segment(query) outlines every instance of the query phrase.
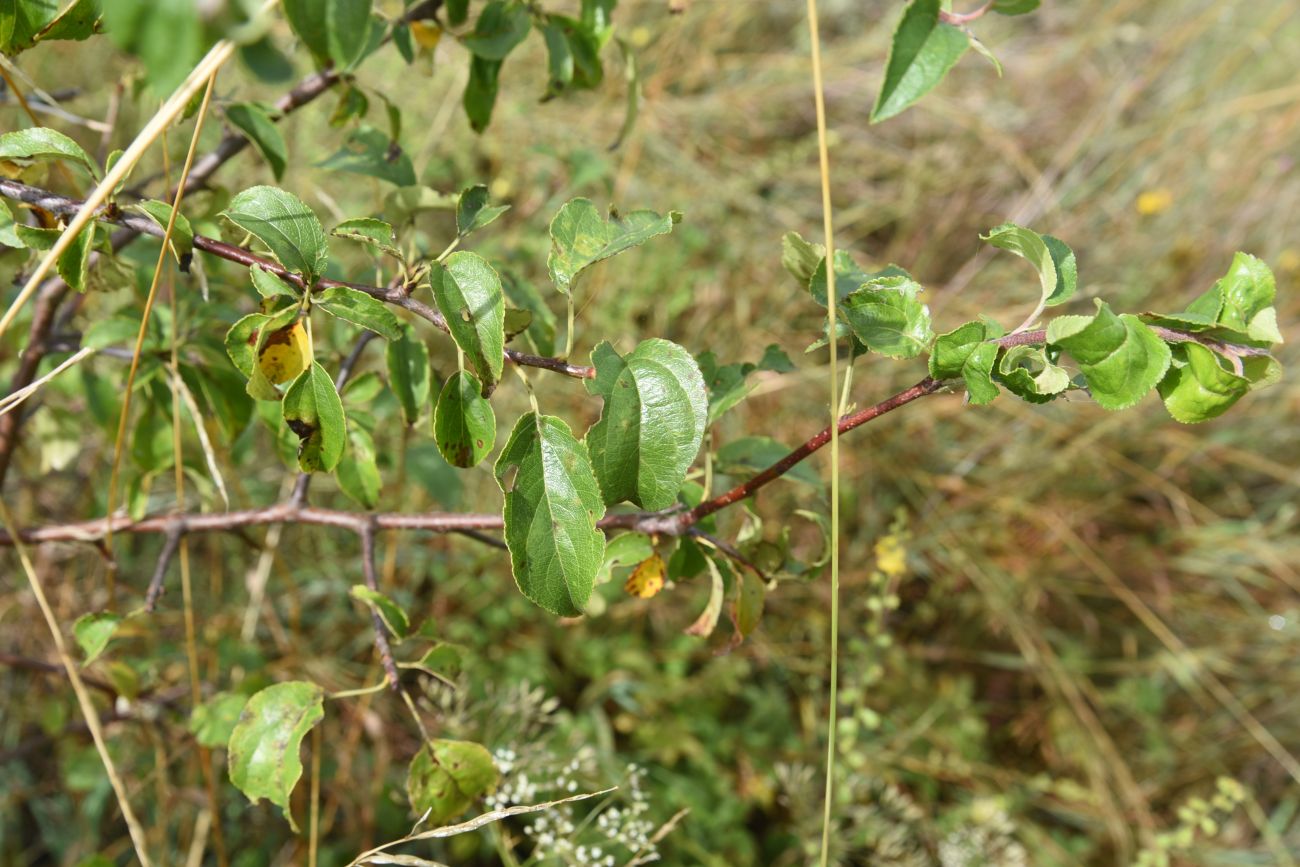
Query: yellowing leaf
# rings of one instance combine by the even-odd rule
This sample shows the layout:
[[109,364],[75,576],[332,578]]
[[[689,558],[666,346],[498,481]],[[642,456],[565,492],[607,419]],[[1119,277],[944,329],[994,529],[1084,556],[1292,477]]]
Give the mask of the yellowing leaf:
[[665,582],[666,565],[659,553],[654,553],[637,565],[625,583],[624,588],[629,595],[644,599],[652,598],[662,590]]
[[313,350],[310,337],[300,320],[289,326],[270,333],[263,342],[258,359],[258,364],[264,376],[273,384],[282,384],[295,378],[307,368],[313,359]]
[[423,48],[432,50],[439,42],[443,31],[437,24],[416,20],[410,22],[411,33],[416,43]]

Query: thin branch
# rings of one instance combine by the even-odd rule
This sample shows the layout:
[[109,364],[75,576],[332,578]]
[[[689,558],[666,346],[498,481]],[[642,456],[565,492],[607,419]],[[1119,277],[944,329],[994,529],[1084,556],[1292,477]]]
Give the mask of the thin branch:
[[[344,287],[359,291],[386,303],[403,308],[426,320],[444,332],[450,332],[447,323],[439,312],[423,302],[407,295],[401,286],[383,287],[322,278],[309,288],[301,276],[285,268],[279,263],[261,256],[245,248],[202,235],[194,235],[194,247],[217,257],[246,267],[259,266],[300,289],[316,291],[336,287]],[[0,177],[0,195],[38,207],[55,214],[74,214],[80,210],[81,202],[45,190]],[[537,356],[506,348],[505,356],[515,364],[540,368],[576,378],[585,379],[595,377],[595,368],[571,364],[562,359]],[[95,219],[124,226],[137,233],[161,237],[164,230],[144,215],[112,209],[98,211]]]
[[940,20],[944,23],[955,25],[965,25],[982,17],[990,11],[994,5],[993,0],[988,0],[981,7],[969,13],[957,13],[945,10],[941,10],[939,14]]
[[[399,675],[388,638],[388,631],[377,610],[371,607],[371,616],[375,634],[375,641],[383,667],[388,677],[390,688],[395,692],[402,693]],[[375,564],[374,539],[376,525],[374,521],[362,523],[359,533],[362,551],[362,565],[365,584],[372,591],[379,593]]]
[[164,588],[165,575],[178,549],[185,530],[185,523],[179,520],[172,523],[166,531],[166,538],[145,596],[144,607],[146,612],[153,613]]
[[[41,287],[34,308],[26,345],[9,388],[11,393],[29,385],[34,379],[46,351],[45,342],[69,287],[61,278],[48,279]],[[214,151],[196,160],[186,184],[187,192],[205,186],[213,174],[232,157],[248,147],[248,139],[233,132],[223,137]],[[326,70],[307,77],[276,103],[277,121],[312,101],[328,90],[339,79],[336,71]],[[6,477],[24,414],[19,413],[0,419],[0,486]],[[140,235],[133,230],[122,230],[113,234],[109,242],[115,252]],[[84,296],[77,294],[74,301],[79,302]]]
[[[721,509],[747,498],[763,487],[790,471],[797,464],[830,442],[830,430],[829,426],[765,470],[728,491],[700,504],[683,516],[683,526],[689,526]],[[927,377],[916,384],[881,402],[841,418],[837,426],[838,432],[842,434],[891,411],[922,397],[936,393],[943,387],[943,382]]]

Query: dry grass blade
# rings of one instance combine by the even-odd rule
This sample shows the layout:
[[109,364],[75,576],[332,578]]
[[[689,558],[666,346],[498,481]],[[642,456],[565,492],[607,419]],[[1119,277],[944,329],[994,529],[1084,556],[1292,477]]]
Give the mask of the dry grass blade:
[[349,863],[348,867],[369,863],[402,863],[396,862],[375,861],[374,857],[397,845],[420,840],[444,838],[472,831],[509,817],[544,811],[560,805],[602,796],[617,790],[617,786],[598,791],[580,794],[561,799],[530,805],[520,805],[489,811],[465,822],[411,834],[403,838],[387,843],[363,853]]
[[16,537],[16,526],[7,506],[0,499],[0,518],[9,534],[15,539],[15,546],[23,571],[48,627],[60,660],[67,674],[86,724],[90,732],[97,752],[103,764],[129,832],[138,859],[144,867],[151,867],[144,829],[131,807],[125,785],[118,773],[108,750],[99,716],[76,664],[69,652],[62,635],[58,621],[44,591],[43,585],[28,555],[26,548]]

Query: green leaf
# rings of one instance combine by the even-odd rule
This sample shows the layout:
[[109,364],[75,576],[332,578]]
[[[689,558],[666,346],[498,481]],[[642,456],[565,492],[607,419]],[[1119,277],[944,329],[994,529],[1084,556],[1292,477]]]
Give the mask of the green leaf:
[[1041,5],[1041,0],[993,0],[991,8],[993,12],[1009,16],[1022,15],[1036,10]]
[[1070,387],[1071,379],[1065,369],[1055,364],[1048,350],[1042,346],[1026,346],[1014,346],[1006,350],[998,366],[999,380],[1013,393],[1030,403],[1046,403]]
[[248,695],[223,691],[215,694],[205,702],[194,707],[187,727],[200,745],[210,748],[225,748],[228,743],[242,712],[248,701]]
[[[178,214],[172,229],[170,240],[171,250],[179,263],[192,253],[194,232],[190,222],[183,214]],[[165,230],[171,218],[172,209],[170,204],[156,200],[147,200],[134,205],[157,225]]]
[[544,99],[549,99],[562,92],[572,83],[574,72],[574,58],[563,28],[548,15],[547,23],[541,28],[548,53],[548,80]]
[[1039,310],[1065,302],[1074,295],[1077,288],[1077,266],[1074,254],[1069,247],[1059,240],[1007,222],[995,228],[981,238],[996,247],[1010,251],[1027,260],[1037,269],[1040,277],[1041,291]]
[[89,665],[103,653],[120,624],[122,617],[110,612],[95,612],[85,614],[78,618],[73,625],[73,635],[85,658],[83,665]]
[[283,280],[278,276],[258,265],[254,265],[249,270],[253,286],[262,298],[270,299],[279,297],[298,298],[301,290]]
[[[110,346],[129,343],[133,344],[139,333],[139,322],[127,316],[116,315],[92,322],[82,334],[81,344],[83,348],[102,349]],[[150,344],[148,332],[146,333],[146,346]]]
[[329,14],[325,7],[327,3],[331,5],[340,0],[282,0],[281,4],[291,28],[319,63],[330,56],[329,32]]
[[362,124],[349,134],[342,148],[315,166],[330,171],[343,171],[377,178],[401,187],[416,185],[417,180],[411,160],[408,154],[384,132],[368,124]]
[[268,165],[277,181],[282,178],[288,159],[287,147],[283,136],[266,109],[254,103],[236,103],[228,106],[225,111],[226,119],[243,134],[254,145]]
[[1167,374],[1159,384],[1159,392],[1170,415],[1178,421],[1187,424],[1203,422],[1223,414],[1252,388],[1250,380],[1227,369],[1217,354],[1208,348],[1195,343],[1185,343],[1173,348],[1174,360]]
[[647,534],[639,532],[627,532],[616,536],[608,541],[606,545],[601,569],[597,583],[607,583],[612,576],[612,570],[617,567],[635,566],[652,556],[655,552],[652,540]]
[[485,227],[509,210],[510,205],[496,206],[488,206],[488,188],[484,185],[474,185],[461,192],[457,203],[456,216],[458,235],[463,238],[478,229]]
[[5,201],[0,200],[0,245],[15,248],[22,248],[27,245],[19,238],[16,229],[16,223],[11,210]]
[[331,231],[332,236],[361,243],[374,250],[379,250],[401,261],[406,259],[396,245],[396,238],[392,225],[384,221],[373,218],[352,218],[341,223]]
[[939,84],[952,66],[959,60],[970,45],[960,28],[939,22],[940,0],[912,0],[894,33],[883,84],[870,116],[871,123],[877,123],[899,114]]
[[518,280],[507,271],[503,282],[507,300],[532,314],[532,321],[524,333],[534,352],[546,356],[552,356],[556,353],[555,341],[557,322],[554,314],[547,305],[537,287],[530,282]]
[[372,0],[326,0],[325,10],[327,31],[326,40],[329,54],[338,68],[346,70],[353,68],[365,55],[370,41]]
[[430,384],[430,361],[427,348],[410,324],[404,324],[401,338],[387,342],[386,359],[390,385],[397,399],[407,426],[414,425],[429,398]]
[[420,748],[409,766],[406,787],[412,810],[433,825],[442,824],[462,814],[478,799],[490,793],[497,785],[499,774],[491,755],[484,746],[472,742],[438,739]]
[[[835,281],[837,302],[842,302],[851,294],[873,280],[888,277],[911,278],[907,271],[895,265],[888,265],[876,272],[870,272],[863,270],[847,251],[837,250],[835,254]],[[824,256],[816,263],[811,276],[805,285],[814,301],[823,307],[827,305],[827,283]],[[822,245],[812,245],[816,251],[823,251]]]
[[998,396],[999,391],[992,379],[991,375],[999,350],[998,345],[986,341],[1000,336],[999,330],[985,322],[972,321],[936,338],[929,361],[930,376],[939,380],[962,378],[966,386],[969,402],[975,405],[987,404]]
[[273,685],[254,694],[245,706],[227,744],[230,781],[255,804],[263,797],[280,807],[294,831],[299,831],[290,811],[290,796],[303,771],[299,753],[303,737],[323,718],[323,690],[312,682],[292,681]]
[[71,243],[59,257],[56,263],[57,273],[69,286],[79,292],[86,292],[90,256],[97,227],[92,223],[81,230]]
[[350,596],[364,603],[379,614],[389,632],[400,641],[409,634],[410,626],[409,618],[405,611],[389,597],[381,592],[371,589],[363,584],[358,584],[351,587]]
[[[600,85],[603,80],[603,66],[599,57],[600,46],[592,35],[581,22],[567,16],[551,14],[547,16],[548,23],[547,27],[548,49],[550,37],[549,32],[551,27],[558,28],[567,49],[568,65],[571,72],[570,79],[560,87],[571,85],[580,89],[592,89]],[[547,97],[552,96],[557,92],[548,87]],[[553,78],[549,85],[556,84]]]
[[548,268],[552,279],[560,292],[568,296],[576,279],[587,267],[644,243],[654,237],[668,233],[681,218],[680,212],[673,211],[662,217],[653,211],[644,210],[634,211],[624,216],[611,215],[608,221],[602,218],[592,202],[584,198],[576,198],[566,203],[552,220],[550,230],[552,245],[548,260]]
[[[1222,306],[1216,323],[1233,330],[1248,331],[1259,314],[1272,307],[1276,293],[1276,284],[1272,272],[1264,262],[1249,254],[1237,252],[1227,274],[1215,284],[1222,299]],[[1274,318],[1271,331],[1276,334],[1276,322]],[[1280,333],[1275,340],[1281,341]]]
[[154,92],[163,95],[171,94],[198,63],[213,41],[205,33],[199,5],[191,0],[112,0],[104,4],[104,22],[107,33],[122,49],[139,57],[144,75]]
[[[376,461],[376,452],[372,436],[354,423],[349,426],[349,446],[338,466],[336,476],[341,490],[349,497],[366,509],[372,509],[377,505],[382,485],[382,480]],[[377,376],[374,381],[379,384]]]
[[433,435],[439,451],[451,466],[466,468],[475,466],[490,453],[495,443],[496,431],[495,416],[489,401],[482,397],[481,381],[467,371],[457,371],[444,384],[435,408],[433,427]]
[[262,241],[287,270],[301,275],[310,286],[322,275],[328,261],[328,247],[321,223],[313,211],[292,194],[271,186],[256,186],[238,193],[221,214]]
[[[769,467],[785,457],[792,450],[776,440],[765,436],[749,436],[730,441],[717,451],[715,465],[716,472],[738,477],[749,477]],[[798,463],[781,478],[808,484],[820,488],[823,482],[809,463]]]
[[495,464],[495,477],[505,496],[504,514],[505,540],[510,551],[513,574],[523,594],[548,612],[561,616],[579,616],[586,605],[603,559],[604,536],[595,526],[605,513],[604,503],[584,445],[574,438],[568,426],[557,418],[529,413],[520,418]]
[[99,176],[97,165],[79,144],[64,134],[48,128],[27,128],[0,135],[0,161],[70,160],[83,165],[95,178]]
[[320,293],[313,302],[313,307],[323,310],[331,315],[367,329],[389,340],[399,339],[402,334],[401,322],[383,302],[361,291],[343,286],[333,286]]
[[504,364],[504,297],[500,277],[488,262],[476,253],[462,251],[451,254],[441,265],[436,265],[430,277],[436,303],[446,321],[452,337],[478,373],[486,389],[491,389],[500,378]]
[[582,0],[581,4],[580,21],[584,30],[589,33],[596,42],[598,48],[603,48],[613,34],[614,28],[611,18],[613,10],[617,4],[618,0]]
[[462,39],[464,46],[477,57],[491,61],[501,61],[526,38],[531,25],[531,15],[526,5],[516,0],[505,2],[494,0],[484,7],[476,23],[474,32]]
[[1073,316],[1059,317],[1050,323],[1047,330],[1047,343],[1067,351],[1078,363],[1094,399],[1105,409],[1118,410],[1134,405],[1161,380],[1169,366],[1171,358],[1170,349],[1154,332],[1134,316],[1127,314],[1116,316],[1104,302],[1097,300],[1098,311],[1094,317]]
[[607,341],[597,345],[591,356],[597,375],[586,383],[588,391],[605,399],[601,416],[584,438],[606,505],[628,500],[652,512],[672,505],[689,468],[697,456],[708,415],[708,402],[703,377],[694,359],[685,349],[665,339],[643,340],[634,351],[621,358]]
[[[825,257],[825,249],[823,245],[806,241],[798,232],[786,232],[782,239],[782,265],[795,279],[802,289],[809,290],[812,279]],[[819,303],[825,307],[824,272],[823,268],[823,282],[822,297]]]
[[269,34],[253,42],[241,44],[238,49],[239,57],[246,68],[262,83],[285,85],[295,79],[295,69],[292,60],[279,49]]
[[726,365],[718,365],[715,354],[710,351],[699,356],[697,361],[709,393],[709,405],[708,424],[712,424],[745,399],[753,388],[746,380],[749,375],[757,371],[769,371],[786,374],[795,368],[784,351],[774,343],[767,347],[759,363],[734,363]]
[[341,459],[346,442],[347,430],[343,406],[332,380],[318,362],[312,362],[311,367],[304,371],[291,383],[283,398],[283,413],[285,422],[300,441],[298,456],[299,466],[304,472],[333,471]]
[[470,71],[462,101],[463,106],[472,130],[478,133],[483,132],[490,123],[499,87],[499,74],[502,62],[489,60],[474,54],[470,62]]
[[923,288],[909,277],[879,277],[873,279],[844,298],[840,313],[856,337],[872,351],[894,358],[911,358],[926,350],[933,338],[928,307],[917,298]]
[[66,40],[79,41],[87,39],[99,31],[100,11],[100,0],[73,0],[60,14],[46,25],[37,35],[37,41]]
[[626,140],[636,126],[643,94],[642,79],[636,53],[629,41],[619,37],[616,41],[624,63],[624,79],[626,90],[624,119],[616,139],[610,146],[610,150],[615,150]]

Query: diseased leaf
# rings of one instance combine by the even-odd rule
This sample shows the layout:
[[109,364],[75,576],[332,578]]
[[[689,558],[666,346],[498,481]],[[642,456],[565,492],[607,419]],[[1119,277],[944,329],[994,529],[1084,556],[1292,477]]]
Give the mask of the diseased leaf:
[[465,468],[474,467],[490,453],[495,443],[496,421],[491,405],[481,394],[482,383],[469,371],[457,371],[445,383],[436,404],[433,425],[433,435],[439,450],[448,463],[455,467]]
[[601,217],[594,204],[586,198],[577,198],[566,203],[551,222],[550,233],[552,242],[548,265],[551,278],[561,293],[569,295],[575,280],[588,267],[641,244],[656,236],[668,233],[681,218],[680,212],[673,211],[665,216],[646,210],[634,211],[622,217],[614,215],[607,221]]
[[902,112],[939,84],[952,66],[956,63],[969,47],[968,40],[960,28],[939,21],[940,0],[913,0],[904,13],[894,33],[884,81],[870,116],[871,123],[878,123]]
[[1104,409],[1115,410],[1124,409],[1136,403],[1160,381],[1169,367],[1171,356],[1169,347],[1141,321],[1129,314],[1116,316],[1105,303],[1097,300],[1098,311],[1094,317],[1073,316],[1059,317],[1050,323],[1047,330],[1047,343],[1065,350],[1077,361],[1094,398]]
[[228,748],[229,780],[255,804],[263,797],[280,807],[294,831],[299,831],[290,811],[290,796],[302,773],[299,751],[303,737],[323,718],[323,690],[311,682],[291,681],[270,686],[253,695],[246,704],[230,737]]
[[399,640],[403,639],[410,633],[410,621],[408,615],[400,606],[384,593],[371,589],[363,584],[352,585],[349,596],[364,603],[378,613],[390,633]]
[[876,277],[845,297],[839,312],[854,334],[869,350],[893,358],[911,358],[927,350],[933,338],[928,307],[917,298],[923,288],[908,277]]
[[397,398],[407,425],[414,425],[429,399],[430,381],[430,361],[427,348],[410,324],[403,324],[401,338],[387,342],[386,363],[389,375],[390,386]]
[[288,159],[287,146],[282,135],[266,108],[254,103],[233,103],[225,109],[226,118],[234,126],[253,144],[271,169],[274,177],[278,181],[282,178]]
[[1203,422],[1223,414],[1252,388],[1250,380],[1229,370],[1213,351],[1196,343],[1185,343],[1173,348],[1173,362],[1168,372],[1159,384],[1159,392],[1170,415],[1178,421],[1187,424]]
[[408,769],[407,793],[413,811],[432,823],[443,823],[462,814],[479,798],[490,793],[497,785],[499,774],[491,755],[484,746],[472,742],[438,739],[423,746],[413,759]]
[[20,162],[42,160],[69,160],[84,166],[94,178],[99,176],[98,166],[80,145],[66,135],[52,129],[38,127],[17,130],[0,135],[0,162]]
[[437,306],[446,320],[451,335],[482,379],[485,389],[490,389],[500,379],[504,364],[504,297],[500,277],[488,262],[476,253],[462,251],[451,254],[441,265],[436,265],[430,277]]
[[566,424],[557,418],[529,413],[520,418],[495,465],[495,477],[505,496],[504,514],[505,540],[510,551],[513,574],[524,596],[557,616],[578,616],[589,600],[604,555],[604,535],[595,527],[606,509],[584,445],[574,438]]
[[346,442],[347,432],[343,407],[332,380],[320,364],[313,362],[289,387],[284,396],[283,411],[285,423],[300,440],[298,456],[300,468],[305,472],[332,472],[341,460]]
[[598,345],[591,355],[597,377],[586,382],[588,391],[605,399],[601,416],[584,437],[606,505],[628,500],[651,512],[671,506],[699,449],[708,415],[708,401],[703,378],[693,358],[681,346],[658,338],[641,342],[633,352],[621,358],[607,341]]
[[88,665],[96,660],[107,647],[123,618],[119,615],[105,611],[84,614],[76,620],[73,626],[74,637],[85,658],[83,665]]
[[339,318],[365,328],[389,340],[400,339],[402,333],[401,322],[383,302],[361,291],[343,286],[333,286],[320,293],[313,302],[313,306]]
[[652,553],[635,567],[624,584],[624,589],[627,594],[644,599],[654,598],[664,587],[667,567],[662,557],[657,553]]
[[417,178],[409,155],[383,131],[364,123],[348,134],[342,147],[316,166],[325,170],[348,172],[378,178],[399,187],[412,186],[417,183]]
[[705,608],[693,623],[684,630],[686,634],[698,637],[707,637],[715,630],[724,604],[725,588],[723,577],[717,563],[706,554],[703,559],[710,573],[710,594]]
[[314,212],[292,194],[271,186],[255,186],[239,193],[232,199],[223,215],[262,241],[286,269],[302,276],[310,286],[322,275],[328,261],[328,247],[322,226]]

